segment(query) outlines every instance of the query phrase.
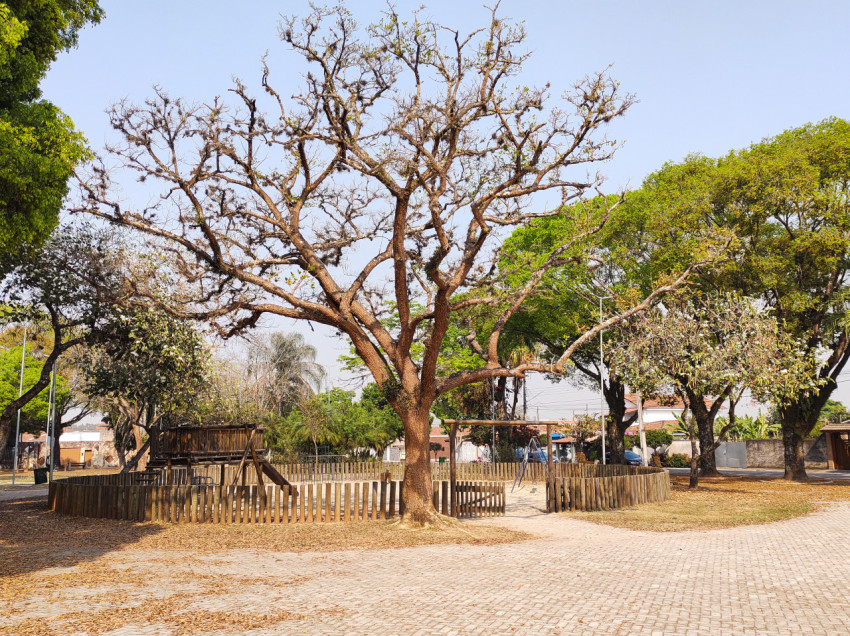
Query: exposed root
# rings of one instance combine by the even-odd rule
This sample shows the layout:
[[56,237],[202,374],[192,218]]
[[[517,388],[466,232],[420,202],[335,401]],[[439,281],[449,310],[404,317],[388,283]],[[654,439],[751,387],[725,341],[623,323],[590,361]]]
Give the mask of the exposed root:
[[470,533],[462,528],[461,522],[454,518],[434,512],[425,516],[425,518],[414,519],[409,515],[405,515],[396,519],[389,524],[391,527],[402,530],[458,530],[469,535]]

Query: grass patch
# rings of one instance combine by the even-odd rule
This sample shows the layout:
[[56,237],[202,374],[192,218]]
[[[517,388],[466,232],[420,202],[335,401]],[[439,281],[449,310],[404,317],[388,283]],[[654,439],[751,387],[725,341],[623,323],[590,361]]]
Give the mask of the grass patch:
[[663,502],[610,511],[563,513],[569,517],[628,529],[667,532],[694,530],[708,530],[781,521],[808,514],[831,502],[850,501],[850,482],[825,483],[814,480],[809,483],[800,484],[779,479],[763,479],[744,477],[732,477],[701,479],[699,487],[694,490],[688,489],[688,476],[671,475],[672,492],[669,499]]

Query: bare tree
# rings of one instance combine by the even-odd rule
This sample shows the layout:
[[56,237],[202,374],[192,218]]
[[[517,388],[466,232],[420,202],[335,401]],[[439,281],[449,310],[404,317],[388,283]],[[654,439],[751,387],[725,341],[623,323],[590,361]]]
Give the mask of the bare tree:
[[[84,196],[78,209],[142,232],[171,255],[172,269],[159,273],[182,285],[184,303],[171,303],[166,310],[211,321],[226,335],[254,326],[264,313],[328,325],[347,337],[404,423],[407,452],[404,494],[405,522],[426,523],[437,521],[431,498],[429,455],[430,408],[438,396],[457,387],[501,377],[523,377],[528,371],[561,372],[574,351],[600,331],[648,306],[654,298],[686,279],[689,269],[642,301],[586,331],[554,361],[525,360],[512,367],[501,364],[496,349],[506,323],[550,268],[570,263],[594,265],[579,247],[603,225],[610,211],[604,196],[599,206],[575,206],[575,236],[538,261],[527,283],[509,293],[495,262],[503,236],[514,227],[564,210],[602,182],[586,166],[611,158],[618,145],[603,134],[607,124],[625,113],[633,101],[605,71],[585,78],[557,100],[548,88],[524,86],[518,76],[527,58],[524,27],[491,14],[487,26],[465,35],[414,14],[405,21],[390,6],[379,23],[361,30],[343,7],[315,8],[304,20],[288,19],[281,24],[281,37],[307,67],[304,89],[288,100],[273,85],[264,64],[263,95],[255,97],[238,81],[229,98],[196,105],[173,99],[160,90],[141,106],[119,103],[111,110],[111,121],[122,140],[108,149],[120,168],[134,171],[162,196],[146,209],[128,209],[113,192],[111,171],[102,163],[81,179]],[[484,305],[494,307],[495,323],[484,344],[468,337],[482,362],[478,368],[444,374],[437,361],[453,312]]]

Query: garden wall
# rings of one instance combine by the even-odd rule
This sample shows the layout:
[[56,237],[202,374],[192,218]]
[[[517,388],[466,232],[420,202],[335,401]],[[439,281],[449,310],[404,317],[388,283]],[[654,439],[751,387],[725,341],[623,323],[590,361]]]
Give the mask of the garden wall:
[[[771,468],[780,469],[784,468],[784,447],[781,439],[768,439],[764,440],[747,440],[747,468]],[[818,438],[804,440],[805,462],[807,468],[828,468],[827,459],[827,452],[825,435],[821,434]]]
[[[727,467],[732,468],[744,467],[749,468],[761,468],[784,469],[784,448],[782,439],[764,439],[760,440],[747,440],[743,442],[732,442],[723,444],[746,444],[746,466],[741,466],[737,463],[722,460],[720,456],[724,452],[720,449],[716,450],[717,465],[721,468]],[[818,438],[804,440],[804,446],[806,467],[815,469],[828,468],[825,434],[821,434]],[[681,453],[690,457],[691,453],[690,440],[675,440],[668,449],[668,454]]]

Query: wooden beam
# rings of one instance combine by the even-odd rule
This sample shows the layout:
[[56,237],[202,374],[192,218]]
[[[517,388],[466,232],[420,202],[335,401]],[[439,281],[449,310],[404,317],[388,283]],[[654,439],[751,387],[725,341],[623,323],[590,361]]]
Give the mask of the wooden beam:
[[[256,429],[253,429],[250,434],[246,446],[244,450],[243,455],[236,472],[234,478],[233,482],[230,486],[235,486],[238,480],[240,472],[243,471],[244,466],[249,453],[251,448],[251,443],[253,439]],[[243,487],[244,485],[244,477],[243,480]]]

